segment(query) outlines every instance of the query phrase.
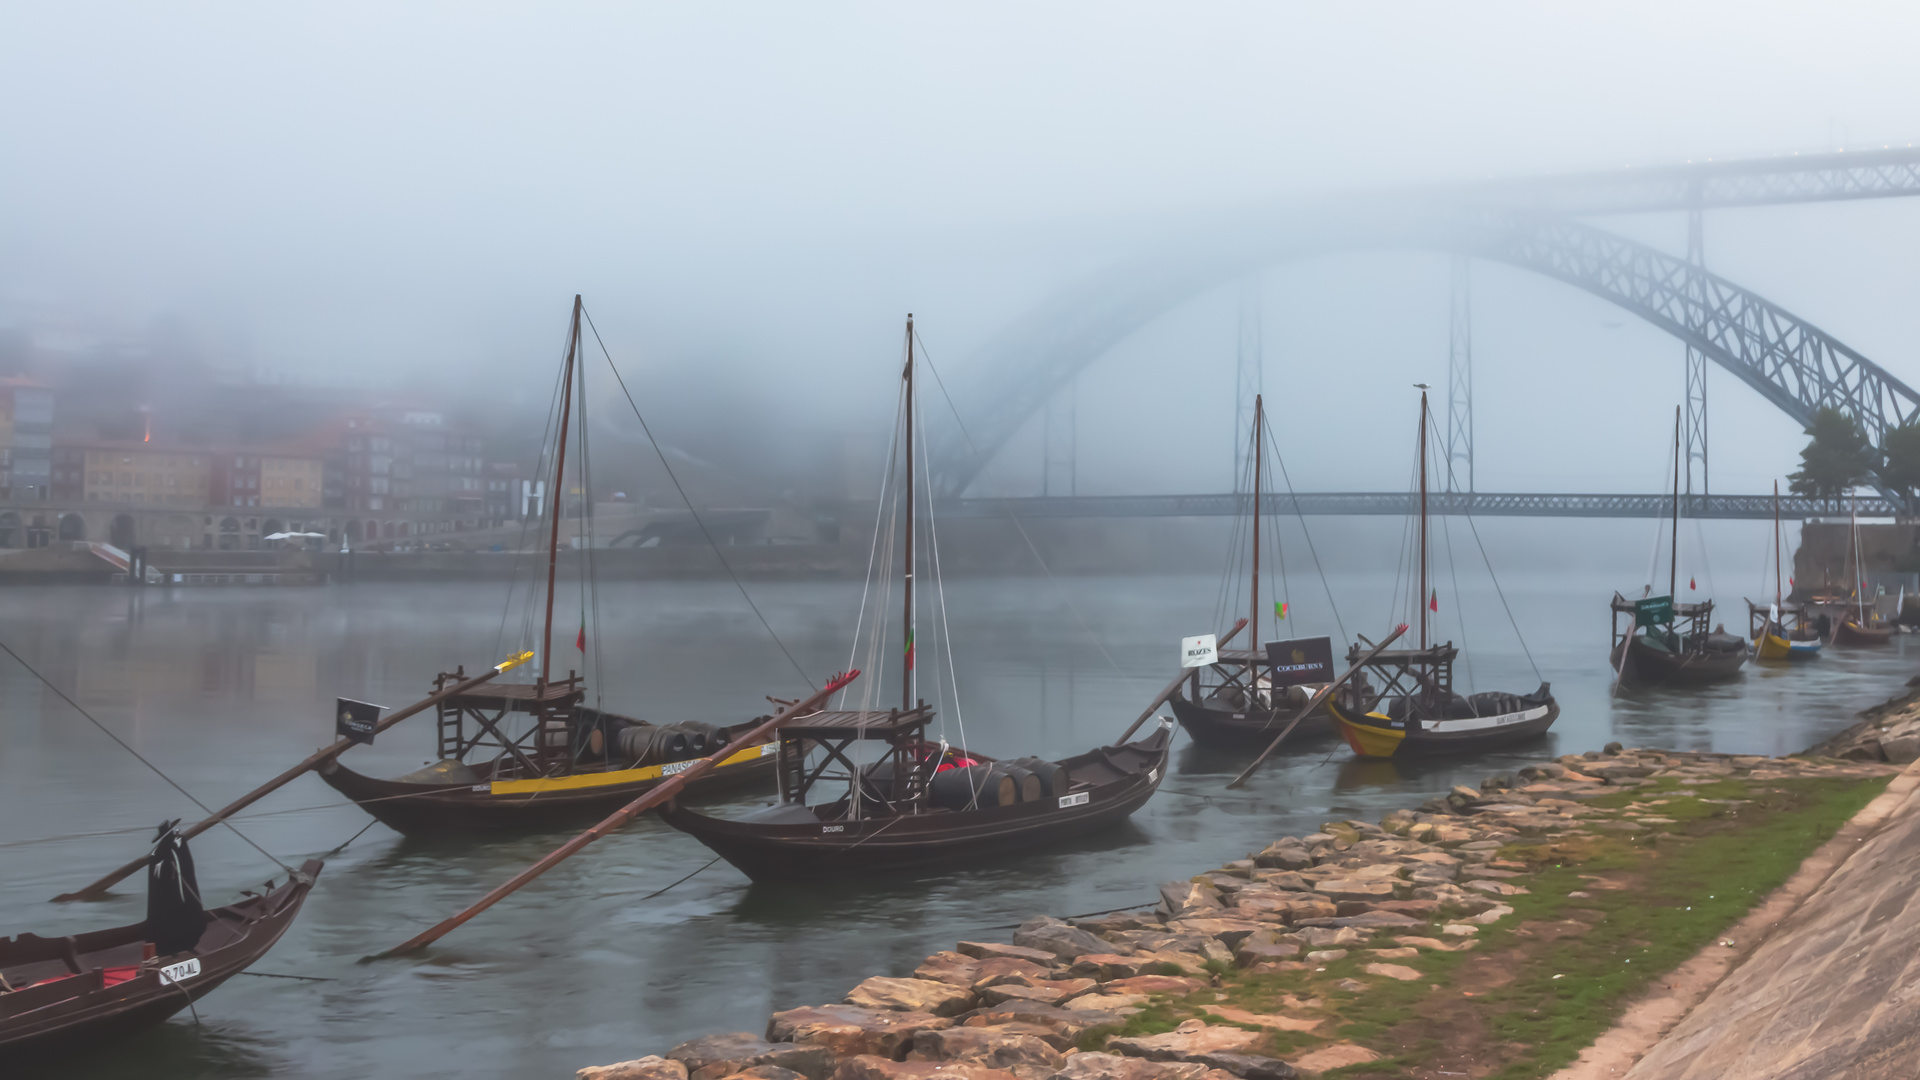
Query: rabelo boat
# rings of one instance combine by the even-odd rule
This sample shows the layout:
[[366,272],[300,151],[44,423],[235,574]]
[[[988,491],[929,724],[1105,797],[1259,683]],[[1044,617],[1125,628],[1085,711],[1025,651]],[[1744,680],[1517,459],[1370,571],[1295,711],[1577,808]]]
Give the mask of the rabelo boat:
[[[1423,384],[1418,443],[1419,473],[1418,569],[1419,647],[1377,651],[1349,686],[1328,698],[1328,710],[1355,754],[1368,758],[1411,757],[1484,752],[1544,735],[1560,713],[1546,681],[1530,695],[1490,692],[1462,696],[1453,690],[1453,665],[1460,652],[1452,643],[1433,644],[1428,619],[1437,599],[1429,601],[1429,542],[1427,446],[1430,427],[1429,401]],[[1371,649],[1356,645],[1349,649],[1348,663],[1358,663]]]
[[45,938],[29,932],[0,940],[0,1065],[40,1063],[167,1020],[260,959],[283,935],[297,915],[324,864],[310,859],[278,886],[269,881],[260,893],[247,892],[236,904],[204,910],[189,850],[171,821],[162,825],[148,865],[148,918],[136,924]]
[[[545,829],[591,821],[605,816],[727,742],[733,727],[691,722],[660,725],[586,705],[585,677],[573,669],[559,676],[552,656],[555,586],[571,417],[578,414],[576,478],[585,491],[585,375],[581,357],[582,304],[576,295],[559,388],[558,435],[552,454],[552,492],[542,509],[547,540],[545,611],[537,678],[530,683],[490,682],[448,695],[445,691],[469,679],[464,667],[434,678],[437,762],[392,780],[363,775],[332,757],[315,767],[324,781],[392,829],[408,834]],[[772,782],[772,744],[764,741],[732,755],[689,785],[694,793]],[[584,655],[584,612],[580,643]]]
[[[890,485],[892,517],[886,518],[887,552],[903,540],[901,705],[895,709],[845,708],[796,718],[778,729],[774,757],[780,801],[738,820],[723,819],[689,809],[675,800],[658,809],[665,822],[693,836],[757,883],[953,866],[964,860],[1017,854],[1122,822],[1152,796],[1166,772],[1172,720],[1163,720],[1143,738],[1056,760],[996,757],[928,736],[935,710],[916,695],[915,640],[914,330],[909,315],[895,444],[888,471],[905,482]],[[887,581],[877,536],[875,569],[869,580]],[[883,620],[874,619],[873,649],[886,632]],[[937,541],[934,537],[928,563],[938,579]],[[896,538],[891,523],[905,519]]]

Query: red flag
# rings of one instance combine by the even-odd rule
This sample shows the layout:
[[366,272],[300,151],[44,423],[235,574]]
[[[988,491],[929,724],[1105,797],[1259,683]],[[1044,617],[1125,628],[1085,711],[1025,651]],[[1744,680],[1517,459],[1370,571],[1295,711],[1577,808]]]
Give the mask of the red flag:
[[578,650],[584,653],[586,641],[585,634],[585,619],[583,613],[581,618],[581,622],[575,643]]
[[1689,586],[1690,590],[1697,590],[1697,586],[1696,582],[1694,578],[1690,578]]
[[1430,610],[1434,612],[1438,612],[1437,594],[1437,590],[1434,590],[1430,600]]

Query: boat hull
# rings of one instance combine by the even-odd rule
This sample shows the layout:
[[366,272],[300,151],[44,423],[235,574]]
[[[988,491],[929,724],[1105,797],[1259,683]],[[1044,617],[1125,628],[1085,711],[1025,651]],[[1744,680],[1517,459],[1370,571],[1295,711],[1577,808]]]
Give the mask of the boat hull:
[[1754,645],[1754,655],[1756,659],[1766,661],[1802,661],[1818,658],[1822,644],[1817,640],[1790,640],[1777,634],[1767,633],[1756,639]]
[[[1702,685],[1737,677],[1747,660],[1747,652],[1743,649],[1725,650],[1699,650],[1675,653],[1650,644],[1636,633],[1614,649],[1611,658],[1616,670],[1620,670],[1623,681],[1633,685]],[[1623,649],[1625,668],[1621,667]]]
[[[1255,752],[1264,750],[1301,715],[1297,709],[1268,709],[1257,706],[1237,712],[1219,703],[1206,701],[1198,703],[1187,700],[1184,695],[1176,695],[1167,700],[1174,716],[1195,744],[1214,749]],[[1282,747],[1301,740],[1305,723],[1294,726]],[[1324,716],[1324,710],[1316,709],[1316,714]]]
[[[324,781],[387,826],[406,835],[468,834],[543,830],[590,824],[606,817],[659,784],[671,772],[658,767],[601,774],[584,773],[566,777],[472,785],[431,784],[375,778],[355,772],[335,759],[317,770]],[[775,766],[771,743],[745,750],[686,785],[687,794],[696,795],[761,784],[772,790]],[[669,763],[667,770],[693,763]],[[623,774],[645,774],[624,780]]]
[[[323,864],[311,859],[281,887],[233,905],[209,910],[210,921],[195,949],[142,966],[139,961],[146,928],[144,923],[74,936],[75,952],[88,966],[107,971],[138,964],[139,974],[115,985],[70,992],[65,979],[45,986],[30,986],[0,996],[0,1061],[42,1061],[49,1057],[98,1047],[105,1041],[164,1021],[261,959],[295,920]],[[21,985],[66,974],[65,965],[50,973],[46,962],[15,965],[6,958],[32,953],[58,940],[24,934],[11,941],[0,940],[0,968],[12,984]],[[197,959],[199,972],[172,983],[162,983],[158,967]],[[73,980],[92,980],[82,973]]]
[[1559,714],[1558,703],[1549,697],[1545,702],[1516,712],[1468,719],[1441,721],[1438,729],[1426,730],[1419,724],[1401,724],[1377,712],[1357,713],[1329,699],[1328,707],[1343,736],[1357,755],[1369,758],[1401,758],[1481,753],[1540,737],[1549,729]]
[[1852,619],[1846,619],[1841,621],[1835,629],[1833,637],[1833,643],[1852,646],[1868,646],[1885,645],[1889,643],[1894,632],[1892,626],[1864,626]]
[[1081,792],[1008,806],[851,820],[822,820],[788,824],[718,819],[671,803],[658,811],[668,824],[690,834],[756,882],[786,881],[915,870],[1025,852],[1113,826],[1125,820],[1151,797],[1166,773],[1170,731],[1164,726],[1148,738],[1116,747],[1106,747],[1060,762],[1072,777],[1098,775],[1108,778]]

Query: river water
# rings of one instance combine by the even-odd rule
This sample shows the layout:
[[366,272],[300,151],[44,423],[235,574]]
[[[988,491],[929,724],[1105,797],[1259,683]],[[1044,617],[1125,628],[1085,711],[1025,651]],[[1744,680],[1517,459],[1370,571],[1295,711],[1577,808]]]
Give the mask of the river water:
[[[1605,659],[1607,579],[1526,573],[1502,579],[1528,658],[1493,592],[1468,593],[1467,689],[1528,690],[1550,678],[1565,711],[1551,735],[1521,755],[1423,765],[1356,762],[1341,742],[1319,735],[1278,760],[1239,793],[1222,790],[1242,762],[1200,752],[1181,737],[1165,787],[1129,824],[1067,848],[909,881],[847,881],[802,888],[754,888],[723,863],[650,900],[643,897],[706,865],[711,855],[694,840],[646,818],[557,869],[416,958],[361,962],[465,905],[559,842],[554,834],[481,842],[409,842],[376,824],[331,858],[300,919],[257,969],[329,981],[240,977],[173,1022],[59,1070],[62,1077],[564,1077],[580,1066],[642,1056],[703,1032],[762,1029],[769,1010],[833,1000],[870,973],[904,974],[923,956],[967,936],[998,936],[1033,913],[1076,914],[1152,901],[1155,887],[1337,818],[1367,817],[1550,754],[1625,744],[1773,754],[1800,750],[1850,723],[1854,712],[1897,693],[1913,668],[1914,638],[1877,651],[1835,651],[1804,667],[1756,669],[1718,689],[1615,696]],[[434,671],[504,656],[500,586],[359,584],[328,587],[178,590],[48,586],[0,590],[0,639],[201,801],[217,806],[329,740],[334,696],[401,705],[421,698]],[[1172,673],[1178,637],[1212,629],[1219,580],[1200,576],[973,579],[946,582],[966,736],[987,753],[1065,756],[1114,737]],[[110,900],[81,906],[46,902],[139,853],[161,816],[197,817],[192,805],[9,659],[0,656],[0,907],[6,932],[66,933],[143,917],[137,878]],[[806,687],[728,581],[604,585],[592,639],[608,669],[593,684],[608,708],[658,720],[738,721],[766,710],[763,694],[797,697]],[[846,665],[859,584],[755,583],[751,594],[796,659],[815,678]],[[369,819],[310,776],[258,803],[238,825],[264,848],[291,864],[347,842]],[[194,842],[203,891],[219,903],[278,869],[219,829]],[[420,766],[431,752],[429,723],[416,719],[353,752],[356,769],[389,776]],[[1392,582],[1334,578],[1352,632],[1384,633]],[[559,634],[570,657],[578,614],[564,614]],[[716,808],[726,814],[766,800],[750,794]]]

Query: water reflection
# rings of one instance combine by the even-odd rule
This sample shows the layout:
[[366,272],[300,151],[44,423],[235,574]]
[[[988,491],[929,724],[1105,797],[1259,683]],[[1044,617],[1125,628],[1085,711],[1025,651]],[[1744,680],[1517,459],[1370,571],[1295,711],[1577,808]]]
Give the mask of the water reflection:
[[[1599,610],[1610,584],[1545,575],[1503,582],[1533,654],[1477,624],[1465,689],[1526,688],[1551,678],[1564,715],[1546,740],[1497,755],[1451,762],[1358,761],[1324,725],[1311,724],[1240,791],[1224,790],[1245,759],[1178,742],[1163,790],[1125,827],[1030,855],[915,877],[758,889],[686,836],[649,818],[601,842],[416,959],[358,963],[465,905],[557,843],[553,835],[405,841],[377,824],[331,858],[301,918],[260,969],[331,978],[326,984],[249,978],[201,1002],[199,1029],[187,1018],[62,1071],[68,1076],[349,1077],[454,1073],[479,1079],[548,1075],[659,1050],[695,1033],[762,1029],[768,1010],[835,999],[878,970],[902,975],[928,953],[1044,913],[1086,912],[1154,901],[1154,886],[1340,818],[1370,818],[1543,756],[1622,743],[1760,753],[1799,751],[1851,722],[1853,712],[1898,692],[1913,668],[1909,639],[1880,650],[1833,650],[1807,666],[1755,668],[1722,687],[1614,694]],[[13,588],[0,593],[0,636],[207,804],[231,799],[330,738],[333,696],[404,705],[424,695],[433,673],[504,656],[499,586],[359,585],[318,589]],[[1072,612],[1050,582],[987,580],[948,581],[959,682],[935,699],[947,737],[993,752],[1068,756],[1117,735],[1170,676],[1177,638],[1209,627],[1212,578],[1071,578]],[[134,854],[151,822],[195,809],[11,664],[0,673],[0,848],[7,860],[0,895],[12,931],[65,932],[138,919],[144,905],[137,889],[82,908],[45,902]],[[625,583],[605,588],[589,691],[608,707],[653,719],[731,722],[766,711],[765,693],[789,697],[802,683],[726,583]],[[756,584],[754,597],[812,673],[845,666],[858,584]],[[240,825],[287,860],[334,849],[368,825],[365,815],[310,777],[263,801]],[[195,842],[203,887],[222,902],[276,869],[219,830]],[[387,776],[418,767],[432,752],[431,724],[401,725],[355,755],[355,768]],[[1333,586],[1357,608],[1384,611],[1389,583],[1358,577]],[[723,795],[721,813],[738,814],[771,794]],[[1101,631],[1098,647],[1078,628],[1080,618]]]

